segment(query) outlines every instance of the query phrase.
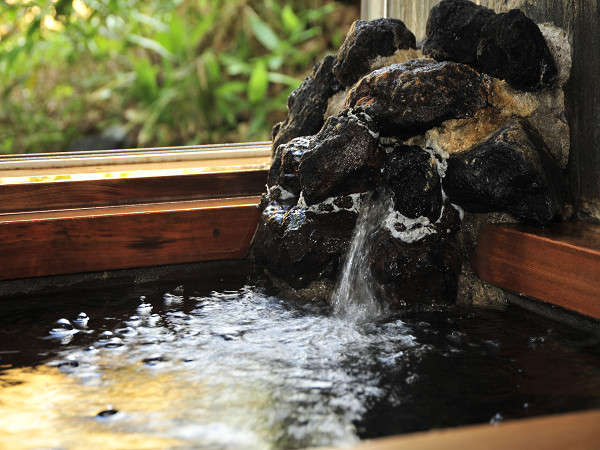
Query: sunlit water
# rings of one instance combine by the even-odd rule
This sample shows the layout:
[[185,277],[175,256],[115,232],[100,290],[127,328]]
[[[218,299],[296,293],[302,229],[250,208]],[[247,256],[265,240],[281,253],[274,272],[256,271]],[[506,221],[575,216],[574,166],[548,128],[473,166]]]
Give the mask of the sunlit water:
[[144,299],[136,292],[114,292],[72,300],[70,305],[51,309],[40,303],[34,311],[9,312],[17,324],[11,329],[6,318],[0,361],[4,370],[0,375],[0,446],[17,447],[110,448],[290,448],[351,443],[363,438],[469,423],[485,422],[600,406],[600,356],[596,338],[520,311],[466,311],[452,308],[390,315],[371,321],[348,321],[326,306],[295,303],[273,297],[254,287],[202,294],[186,287],[165,293],[158,288],[148,289]]

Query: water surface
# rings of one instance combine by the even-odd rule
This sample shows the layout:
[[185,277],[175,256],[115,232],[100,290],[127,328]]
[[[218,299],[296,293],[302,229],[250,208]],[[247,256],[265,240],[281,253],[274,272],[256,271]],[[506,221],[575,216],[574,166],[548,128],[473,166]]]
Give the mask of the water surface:
[[[520,310],[468,310],[446,307],[417,312],[389,314],[372,321],[355,321],[335,315],[328,306],[287,301],[236,281],[216,292],[190,281],[178,287],[151,286],[114,289],[56,297],[39,297],[2,304],[0,347],[0,446],[15,447],[102,448],[296,448],[308,446],[346,444],[364,438],[473,423],[490,422],[600,406],[600,355],[597,338]],[[70,320],[73,331],[51,331],[60,318]],[[86,325],[73,322],[82,311],[90,318]]]

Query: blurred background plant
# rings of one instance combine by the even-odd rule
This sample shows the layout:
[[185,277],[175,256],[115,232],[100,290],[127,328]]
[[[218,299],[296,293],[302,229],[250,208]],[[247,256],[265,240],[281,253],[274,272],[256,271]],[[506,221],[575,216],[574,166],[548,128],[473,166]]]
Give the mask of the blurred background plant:
[[269,139],[271,126],[285,115],[287,97],[319,58],[339,46],[351,22],[359,16],[359,1],[338,3],[321,0],[299,1],[265,0],[1,0],[0,9],[0,153],[21,153],[131,146],[187,145]]

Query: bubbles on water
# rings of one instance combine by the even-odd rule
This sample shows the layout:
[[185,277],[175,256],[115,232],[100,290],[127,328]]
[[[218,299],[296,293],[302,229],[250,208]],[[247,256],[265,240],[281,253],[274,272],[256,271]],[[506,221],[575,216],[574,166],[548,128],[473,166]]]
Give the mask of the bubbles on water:
[[490,420],[489,423],[493,425],[497,425],[503,421],[504,419],[504,418],[501,413],[497,412]]
[[107,408],[97,413],[95,417],[97,421],[98,420],[104,422],[117,420],[120,418],[122,418],[123,414],[119,410],[115,409],[111,406],[107,406]]
[[118,337],[111,337],[105,341],[100,344],[102,347],[112,349],[119,348],[123,346],[124,345],[122,340]]
[[85,328],[86,328],[89,320],[89,318],[85,312],[80,312],[78,316],[74,321],[74,323],[80,327]]
[[179,295],[175,295],[170,293],[165,293],[163,296],[163,303],[168,306],[171,305],[175,304],[179,304],[183,302],[183,296]]
[[69,333],[74,333],[78,331],[73,326],[69,320],[64,318],[61,318],[55,322],[55,327],[49,331],[51,335],[63,335]]
[[146,322],[148,326],[153,327],[157,325],[160,321],[161,320],[161,316],[160,315],[155,313],[156,314],[152,314],[147,318]]
[[140,325],[142,321],[140,317],[136,315],[132,315],[127,321],[125,321],[126,324],[131,327],[136,327]]
[[[149,303],[141,303],[137,308],[137,310],[136,310],[139,315],[145,315],[150,314],[151,310],[152,312],[153,306]],[[146,298],[144,297],[142,296],[142,298]]]
[[61,318],[55,322],[55,326],[49,332],[49,337],[51,338],[60,340],[61,344],[66,344],[70,343],[73,339],[74,335],[80,331],[74,327],[69,320],[64,318]]

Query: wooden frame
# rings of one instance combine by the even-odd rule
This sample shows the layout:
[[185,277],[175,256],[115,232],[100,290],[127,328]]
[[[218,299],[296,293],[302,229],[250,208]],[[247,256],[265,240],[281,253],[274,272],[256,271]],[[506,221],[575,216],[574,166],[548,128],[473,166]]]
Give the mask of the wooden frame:
[[600,410],[546,416],[510,421],[496,425],[489,424],[459,427],[452,429],[436,430],[364,441],[354,446],[340,447],[361,450],[473,450],[479,449],[494,450],[565,450],[584,450],[597,448],[600,440]]
[[[204,261],[242,258],[246,257],[258,220],[257,203],[266,183],[270,157],[270,143],[254,143],[216,146],[70,153],[42,155],[8,155],[0,159],[0,280]],[[74,165],[68,166],[69,157],[73,158]]]
[[576,222],[560,224],[544,229],[521,226],[509,226],[491,225],[486,227],[480,235],[477,248],[472,261],[474,270],[480,278],[510,291],[538,299],[600,320],[600,226],[588,223]]

